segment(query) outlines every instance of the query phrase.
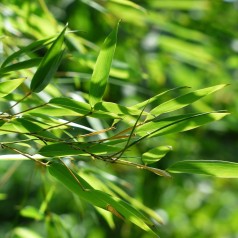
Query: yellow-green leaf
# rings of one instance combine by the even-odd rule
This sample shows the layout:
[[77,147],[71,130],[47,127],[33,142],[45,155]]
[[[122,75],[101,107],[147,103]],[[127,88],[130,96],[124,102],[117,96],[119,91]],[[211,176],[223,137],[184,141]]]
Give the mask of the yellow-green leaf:
[[172,147],[170,146],[159,146],[157,147],[152,149],[148,151],[142,155],[142,161],[146,164],[150,164],[154,163],[158,161],[162,158],[170,151],[171,151]]
[[3,97],[9,94],[13,91],[19,86],[23,83],[26,78],[18,78],[20,79],[9,80],[4,82],[0,82],[0,97]]
[[170,166],[167,170],[168,171],[172,173],[183,173],[200,174],[213,176],[223,178],[238,178],[238,163],[230,162],[226,161],[210,160],[188,160],[186,161],[181,161]]

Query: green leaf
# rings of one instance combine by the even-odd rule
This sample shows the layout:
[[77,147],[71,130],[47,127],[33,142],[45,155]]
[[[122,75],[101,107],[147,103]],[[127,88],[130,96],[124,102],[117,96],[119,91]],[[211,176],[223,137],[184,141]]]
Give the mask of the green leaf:
[[156,101],[166,94],[172,91],[182,89],[189,88],[185,86],[181,87],[179,87],[167,90],[161,93],[157,94],[157,95],[150,98],[140,103],[137,103],[137,104],[130,107],[130,108],[135,109],[141,109],[150,104]]
[[157,147],[152,149],[148,151],[142,155],[142,160],[147,166],[147,164],[151,164],[156,162],[158,161],[165,156],[168,152],[172,150],[172,147],[170,146],[159,146]]
[[[108,112],[112,112],[118,115],[123,116],[131,115],[133,116],[137,116],[141,114],[141,110],[135,109],[134,109],[120,105],[115,103],[109,102],[99,102],[94,106],[94,110],[102,111],[108,113]],[[142,113],[146,114],[148,113],[144,112]]]
[[96,103],[101,101],[105,91],[107,83],[114,54],[116,48],[117,38],[117,34],[118,30],[119,22],[118,22],[115,28],[109,35],[105,40],[103,44],[97,59],[95,66],[90,83],[89,102],[93,108]]
[[91,109],[90,105],[86,103],[77,101],[69,98],[63,97],[59,98],[54,98],[49,101],[49,104],[57,105],[58,106],[69,109],[83,115],[90,113]]
[[18,78],[20,79],[15,79],[6,81],[4,82],[0,82],[0,97],[3,97],[9,94],[13,91],[19,86],[23,83],[26,78]]
[[238,163],[231,162],[225,161],[209,160],[188,160],[186,161],[181,161],[170,166],[167,170],[168,171],[172,173],[183,173],[200,174],[213,176],[223,178],[238,178]]
[[71,191],[77,195],[82,199],[90,203],[94,206],[99,207],[110,212],[114,215],[121,219],[127,219],[136,225],[148,232],[155,234],[155,229],[154,225],[150,220],[150,219],[145,216],[137,210],[132,206],[124,201],[116,197],[110,195],[102,191],[96,190],[81,177],[77,174],[72,171],[64,165],[60,163],[55,162],[51,162],[48,166],[49,173],[58,180],[62,183]]
[[137,128],[136,133],[142,136],[147,137],[152,137],[159,136],[172,133],[176,133],[185,131],[193,129],[201,126],[208,123],[221,119],[227,115],[229,115],[229,113],[221,112],[208,112],[210,113],[192,114],[182,115],[178,116],[170,117],[164,119],[153,121],[151,121],[142,125]]
[[40,58],[35,58],[27,60],[21,62],[10,65],[3,68],[0,68],[0,75],[2,75],[12,71],[15,71],[24,69],[34,67],[40,64],[40,63],[42,59]]
[[41,148],[38,153],[43,156],[50,157],[55,157],[59,156],[59,157],[72,155],[76,155],[91,156],[92,154],[99,155],[105,155],[110,153],[114,153],[120,150],[121,148],[113,146],[106,145],[102,143],[98,144],[88,143],[83,143],[77,142],[79,143],[73,143],[69,144],[63,143],[54,143],[56,144],[47,145]]
[[43,90],[49,83],[51,79],[54,75],[60,63],[64,53],[63,45],[64,41],[64,37],[67,26],[67,24],[65,27],[53,43],[43,58],[31,82],[30,89],[31,87],[32,92],[39,92]]
[[37,220],[42,220],[44,216],[43,215],[43,214],[39,212],[39,210],[34,207],[30,206],[26,206],[28,207],[25,207],[22,209],[20,211],[21,216],[34,219]]
[[187,106],[209,94],[213,93],[227,86],[227,84],[220,84],[222,85],[217,85],[215,86],[202,89],[194,91],[170,100],[161,104],[150,111],[150,114],[154,116],[155,117],[160,115],[160,114],[169,112],[177,110]]
[[[85,115],[98,118],[120,118],[120,116],[119,116],[113,112],[110,112],[106,110],[102,111],[101,110],[99,111],[96,110],[92,111],[90,105],[86,103],[77,101],[69,98],[61,97],[63,98],[55,98],[50,100],[49,105],[51,104],[54,105],[59,106],[65,109],[69,109],[73,111],[79,113],[75,115],[81,114],[79,115]],[[55,111],[60,111],[59,109],[57,110],[55,108]],[[67,115],[67,113],[63,114],[61,115]]]
[[0,134],[10,134],[15,133],[29,135],[29,136],[32,135],[41,137],[46,138],[56,139],[56,136],[55,136],[51,133],[48,131],[43,130],[48,127],[47,125],[43,125],[43,123],[41,126],[35,123],[34,123],[30,120],[22,118],[18,118],[13,120],[12,120],[9,122],[0,127]]
[[135,3],[131,1],[127,0],[110,0],[110,2],[115,2],[115,3],[127,6],[134,8],[143,12],[146,12],[146,9]]
[[52,43],[53,39],[53,37],[52,37],[36,41],[25,47],[24,47],[10,55],[11,56],[8,56],[2,64],[1,68],[3,68],[15,59],[20,57],[23,54],[25,54],[36,51],[49,44]]

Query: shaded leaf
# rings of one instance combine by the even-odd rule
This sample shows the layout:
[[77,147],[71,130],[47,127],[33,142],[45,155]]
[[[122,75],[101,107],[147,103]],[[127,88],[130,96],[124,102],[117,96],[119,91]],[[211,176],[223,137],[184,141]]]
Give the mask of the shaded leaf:
[[170,166],[167,170],[172,173],[185,173],[198,174],[209,175],[222,178],[238,178],[238,163],[230,162],[226,161],[210,160],[189,160],[185,161],[181,161]]
[[31,87],[32,92],[39,92],[41,91],[47,86],[51,79],[54,75],[60,63],[64,53],[63,45],[64,41],[64,36],[67,26],[67,24],[60,34],[53,43],[43,58],[31,82],[30,89]]
[[9,56],[8,56],[2,64],[1,68],[3,68],[15,59],[20,57],[22,54],[26,54],[26,53],[35,51],[36,50],[40,49],[45,46],[53,42],[53,37],[52,37],[41,40],[35,41],[29,45],[20,49]]
[[40,64],[40,63],[42,59],[40,58],[32,58],[34,59],[24,60],[26,61],[21,61],[21,62],[10,65],[3,68],[0,68],[0,75],[2,75],[12,71],[15,71],[24,69],[34,67]]
[[106,145],[102,143],[100,144],[86,143],[82,143],[78,142],[80,143],[73,143],[69,144],[63,143],[56,143],[51,145],[47,145],[41,148],[38,153],[43,156],[50,157],[55,157],[59,156],[59,157],[63,156],[76,155],[91,156],[91,154],[95,154],[100,155],[104,154],[114,153],[121,149],[121,148],[113,146]]
[[119,198],[110,195],[101,191],[93,189],[93,187],[87,183],[84,179],[72,171],[62,164],[56,162],[52,162],[48,165],[48,169],[51,175],[57,179],[62,183],[70,190],[81,198],[92,204],[94,206],[99,207],[110,212],[119,218],[123,219],[127,219],[136,225],[148,232],[155,234],[155,229],[154,225],[150,220],[150,219],[145,216],[137,210],[132,206]]
[[119,23],[119,21],[115,28],[108,36],[105,40],[103,44],[97,59],[95,66],[90,83],[89,102],[92,107],[98,102],[101,101],[105,91],[107,83],[114,54],[116,47],[117,39],[117,35]]

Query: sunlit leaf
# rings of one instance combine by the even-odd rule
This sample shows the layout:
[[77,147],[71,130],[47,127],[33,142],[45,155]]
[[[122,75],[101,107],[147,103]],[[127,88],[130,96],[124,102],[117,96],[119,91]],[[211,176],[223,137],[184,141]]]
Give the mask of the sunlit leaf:
[[204,97],[205,96],[215,92],[227,86],[226,84],[220,84],[222,85],[217,85],[215,86],[202,89],[194,91],[170,100],[161,104],[150,111],[150,114],[155,116],[159,116],[160,114],[169,112],[177,110],[182,108]]
[[119,4],[131,7],[139,10],[143,12],[146,12],[146,9],[135,3],[131,1],[127,0],[109,0],[109,2],[113,2]]
[[34,231],[28,228],[22,227],[16,227],[13,231],[13,233],[16,237],[21,238],[29,237],[34,238],[43,238],[43,237]]
[[91,106],[93,107],[97,102],[101,101],[105,91],[107,83],[114,54],[116,47],[117,39],[117,35],[119,23],[119,21],[115,28],[109,35],[105,40],[103,44],[97,59],[95,66],[90,83],[89,101]]
[[6,81],[4,82],[0,82],[0,97],[3,97],[9,94],[22,84],[26,78],[18,78],[20,79],[15,79]]
[[154,102],[158,100],[163,96],[166,96],[164,95],[172,91],[182,89],[187,88],[189,87],[184,86],[186,87],[179,87],[167,90],[163,92],[158,94],[155,96],[151,97],[151,98],[146,100],[131,107],[131,108],[135,109],[139,109],[143,108],[147,105],[149,105],[149,104]]
[[143,136],[150,137],[159,136],[172,133],[176,133],[185,131],[193,129],[201,126],[210,122],[222,119],[224,117],[230,113],[220,112],[210,112],[212,113],[190,114],[177,116],[165,118],[166,119],[157,120],[146,123],[142,125],[137,128],[136,133]]
[[149,164],[154,163],[158,161],[162,158],[170,151],[171,151],[172,147],[170,146],[159,146],[157,147],[152,149],[148,151],[142,155],[142,160],[145,164]]
[[167,169],[169,172],[174,173],[183,173],[200,174],[213,176],[223,178],[238,178],[238,163],[230,162],[226,161],[210,160],[188,160],[186,161],[181,161],[174,164]]
[[33,77],[30,87],[33,93],[34,92],[39,92],[43,90],[48,84],[54,75],[60,63],[64,53],[63,45],[64,41],[64,36],[67,26],[67,24],[60,34],[53,43],[43,58],[36,72]]
[[[116,111],[110,111],[110,112],[102,107],[100,107],[99,105],[98,110],[93,110],[93,112],[90,106],[90,105],[84,102],[80,102],[69,98],[65,98],[61,97],[63,98],[55,98],[51,100],[50,99],[49,105],[55,105],[59,106],[63,108],[69,109],[81,115],[85,115],[98,118],[120,118],[117,114],[117,112],[119,109]],[[66,115],[68,114],[64,114],[62,115]]]
[[89,104],[82,102],[77,101],[69,98],[65,98],[63,97],[61,98],[54,98],[50,100],[49,104],[55,105],[72,110],[82,115],[87,114],[91,112],[91,108]]
[[30,206],[28,206],[23,208],[22,208],[20,212],[21,216],[34,219],[36,220],[40,220],[44,218],[42,217],[44,217],[42,213],[38,212],[40,211],[34,207]]
[[[109,102],[98,102],[94,107],[95,110],[98,111],[96,110],[102,111],[107,113],[112,112],[119,115],[123,116],[132,115],[140,115],[141,111],[142,110],[139,110],[123,106],[115,103]],[[144,111],[143,114],[146,114]]]

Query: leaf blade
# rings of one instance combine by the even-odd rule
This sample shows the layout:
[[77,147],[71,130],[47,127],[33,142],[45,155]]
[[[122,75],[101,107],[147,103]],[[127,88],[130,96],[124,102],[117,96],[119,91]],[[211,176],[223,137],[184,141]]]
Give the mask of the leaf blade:
[[98,56],[92,76],[90,83],[89,100],[91,107],[93,107],[96,103],[101,101],[105,91],[107,83],[114,54],[116,48],[117,38],[117,34],[119,25],[119,21],[114,29],[108,36],[105,40]]
[[182,95],[178,97],[165,102],[159,105],[150,111],[150,115],[151,114],[155,116],[158,116],[164,113],[165,113],[177,110],[187,106],[190,104],[194,103],[194,102],[199,100],[205,96],[215,92],[227,86],[227,84],[219,84],[221,85],[217,85],[210,87],[201,89]]
[[51,79],[57,70],[58,67],[60,63],[64,53],[63,45],[65,32],[67,28],[67,24],[55,40],[43,58],[37,70],[32,79],[30,86],[31,91],[34,92],[39,92],[43,90],[49,83]]
[[209,160],[211,161],[205,160],[189,160],[185,161],[181,161],[174,164],[166,170],[172,173],[185,173],[200,174],[213,176],[221,178],[238,178],[238,163],[236,163],[227,161]]

